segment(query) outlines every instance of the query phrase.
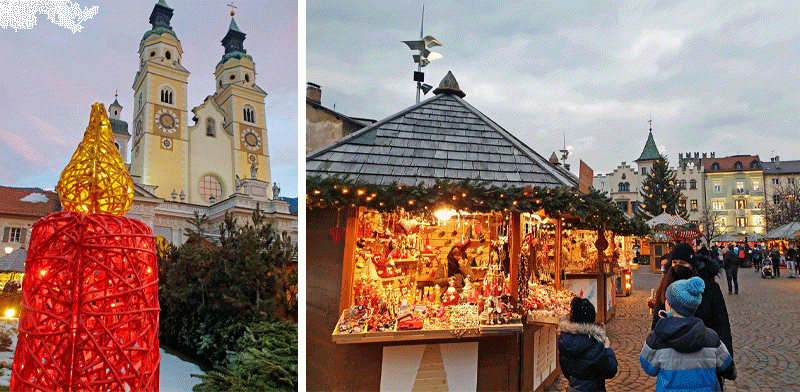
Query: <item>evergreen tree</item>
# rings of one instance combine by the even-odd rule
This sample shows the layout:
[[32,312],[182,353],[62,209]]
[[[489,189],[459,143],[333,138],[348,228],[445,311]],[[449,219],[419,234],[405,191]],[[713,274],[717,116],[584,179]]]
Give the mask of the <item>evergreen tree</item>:
[[159,250],[159,263],[160,339],[163,344],[187,355],[211,367],[217,368],[224,365],[232,346],[247,330],[248,326],[277,320],[281,317],[297,318],[297,272],[294,260],[297,249],[288,239],[282,238],[266,220],[257,206],[250,220],[239,226],[233,216],[227,214],[220,226],[219,242],[213,244],[205,235],[208,217],[196,215],[188,221],[190,228],[186,230],[187,242],[179,247],[171,245]]
[[688,216],[685,206],[681,204],[681,191],[677,188],[676,173],[669,169],[667,159],[663,157],[655,161],[651,170],[647,177],[643,182],[640,192],[643,202],[637,206],[636,213],[637,217],[646,220],[665,212],[671,215],[675,215],[676,207],[680,216],[684,218]]

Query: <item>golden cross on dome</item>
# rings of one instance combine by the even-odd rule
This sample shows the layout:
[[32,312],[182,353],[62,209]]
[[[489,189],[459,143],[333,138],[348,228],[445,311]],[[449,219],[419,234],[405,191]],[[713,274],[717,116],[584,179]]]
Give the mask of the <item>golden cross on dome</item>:
[[235,10],[233,9],[237,8],[234,4],[233,6],[233,2],[232,2],[227,5],[227,6],[231,7],[230,15],[233,16],[235,15]]

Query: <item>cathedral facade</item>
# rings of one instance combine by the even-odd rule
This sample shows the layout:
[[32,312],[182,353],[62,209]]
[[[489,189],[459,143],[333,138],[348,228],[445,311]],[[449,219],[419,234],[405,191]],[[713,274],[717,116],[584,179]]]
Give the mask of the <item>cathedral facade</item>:
[[296,243],[298,231],[296,210],[290,212],[288,200],[279,197],[279,186],[271,181],[264,98],[268,94],[256,84],[256,64],[245,48],[246,35],[236,24],[233,12],[227,34],[221,39],[224,52],[214,70],[215,86],[208,86],[213,93],[200,103],[188,101],[187,87],[190,71],[182,65],[183,53],[180,40],[170,24],[173,11],[164,0],[159,0],[149,17],[151,28],[144,33],[138,48],[138,70],[133,81],[132,132],[119,116],[123,109],[116,99],[108,108],[115,140],[124,159],[130,158],[129,170],[135,182],[134,203],[127,216],[141,220],[153,229],[154,234],[178,245],[186,241],[184,230],[190,226],[186,221],[196,213],[210,217],[207,232],[213,237],[226,212],[233,214],[241,224],[249,219],[254,209],[259,208],[278,231]]

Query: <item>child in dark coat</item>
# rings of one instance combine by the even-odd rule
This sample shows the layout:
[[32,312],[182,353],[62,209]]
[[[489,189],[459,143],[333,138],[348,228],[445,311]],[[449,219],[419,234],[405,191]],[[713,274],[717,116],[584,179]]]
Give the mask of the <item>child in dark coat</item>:
[[605,391],[605,380],[615,376],[618,366],[617,359],[603,328],[595,324],[596,312],[594,306],[587,298],[572,298],[570,321],[560,322],[559,327],[558,349],[561,369],[568,381],[571,391]]
[[714,330],[706,327],[701,319],[692,316],[701,302],[705,284],[701,278],[693,277],[687,280],[679,280],[671,284],[666,290],[666,301],[670,311],[659,311],[665,315],[648,336],[639,356],[642,368],[649,376],[657,376],[656,391],[722,391],[717,374],[728,379],[735,379],[736,375],[732,357]]

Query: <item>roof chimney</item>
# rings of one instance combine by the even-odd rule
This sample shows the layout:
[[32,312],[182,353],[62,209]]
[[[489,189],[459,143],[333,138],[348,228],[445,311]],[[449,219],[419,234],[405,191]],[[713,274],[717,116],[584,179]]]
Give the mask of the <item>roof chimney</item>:
[[780,169],[780,163],[779,156],[776,155],[774,159],[776,169]]
[[308,100],[321,105],[321,86],[314,83],[308,82],[307,85],[307,100]]

